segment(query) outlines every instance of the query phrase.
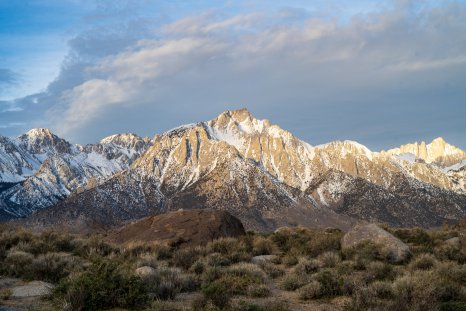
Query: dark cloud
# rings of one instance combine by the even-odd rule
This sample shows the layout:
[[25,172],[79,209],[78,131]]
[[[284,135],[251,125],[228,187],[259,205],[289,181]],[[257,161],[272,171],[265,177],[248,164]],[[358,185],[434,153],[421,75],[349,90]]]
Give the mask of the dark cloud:
[[145,135],[152,135],[183,123],[209,119],[226,109],[247,107],[259,118],[268,118],[312,144],[317,144],[336,139],[354,139],[374,149],[386,148],[415,140],[430,140],[440,135],[465,149],[466,82],[466,6],[456,2],[434,7],[425,7],[414,1],[398,1],[391,9],[356,16],[344,23],[308,14],[305,10],[286,8],[274,14],[252,13],[229,16],[213,11],[171,22],[164,18],[131,18],[115,25],[89,29],[70,41],[70,53],[59,76],[49,87],[46,93],[19,100],[15,104],[25,110],[23,117],[29,125],[50,127],[60,134],[79,142],[93,141],[111,133],[130,131]]

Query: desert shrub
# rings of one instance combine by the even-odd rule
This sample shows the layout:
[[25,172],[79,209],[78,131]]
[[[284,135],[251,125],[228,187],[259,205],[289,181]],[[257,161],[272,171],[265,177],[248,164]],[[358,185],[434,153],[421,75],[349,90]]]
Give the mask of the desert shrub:
[[308,279],[302,276],[299,276],[295,274],[287,274],[281,279],[280,283],[280,287],[285,290],[290,291],[294,291],[300,288],[305,285],[308,281]]
[[219,278],[215,281],[223,283],[227,287],[230,294],[233,295],[242,295],[247,294],[247,290],[249,286],[254,284],[257,285],[262,284],[265,277],[263,271],[254,265],[250,264],[237,264],[234,266],[228,267]]
[[257,266],[253,264],[249,263],[239,263],[226,268],[225,273],[230,275],[239,276],[246,276],[256,280],[257,283],[260,283],[264,281],[265,277],[265,275],[263,271]]
[[442,262],[437,265],[436,270],[437,275],[441,276],[444,279],[450,282],[453,282],[461,284],[466,284],[466,264],[460,265],[456,264],[453,262]]
[[317,260],[310,260],[306,258],[300,258],[298,264],[294,267],[293,272],[298,275],[306,274],[310,274],[314,273],[318,271],[321,264],[321,262]]
[[298,257],[292,254],[286,254],[282,259],[282,263],[289,267],[292,266],[296,265],[299,262]]
[[44,231],[39,235],[38,239],[34,239],[37,241],[38,240],[42,242],[40,246],[36,247],[35,254],[50,252],[71,252],[74,250],[73,237],[72,235],[59,233],[55,231]]
[[432,245],[433,241],[433,239],[424,229],[420,228],[401,228],[393,231],[393,234],[404,242],[416,245]]
[[231,263],[229,259],[220,253],[212,253],[207,256],[206,255],[205,262],[206,262],[208,266],[214,267],[223,266],[227,266]]
[[35,257],[31,254],[26,252],[13,250],[9,251],[4,261],[1,266],[1,270],[3,274],[11,276],[22,277],[27,278],[30,272],[30,267]]
[[113,261],[99,261],[90,266],[88,270],[82,273],[61,281],[59,285],[54,290],[55,301],[64,302],[73,310],[100,310],[118,307],[137,309],[146,305],[147,301],[147,295],[141,280],[137,277],[131,275],[122,270],[118,263]]
[[322,286],[320,282],[317,281],[313,281],[308,284],[302,287],[299,291],[299,295],[300,299],[306,300],[313,299],[317,299],[321,297],[322,295]]
[[142,284],[143,284],[146,291],[152,296],[158,299],[165,300],[170,299],[174,299],[178,293],[197,290],[199,285],[196,279],[189,275],[182,273],[178,268],[160,267],[154,271],[154,273],[141,277]]
[[7,229],[2,231],[0,234],[0,245],[3,245],[5,248],[5,250],[8,250],[16,245],[21,242],[28,243],[32,241],[34,237],[32,233],[28,231],[22,229],[18,230]]
[[435,266],[437,262],[436,258],[432,255],[428,253],[423,253],[421,254],[415,258],[414,258],[410,264],[410,268],[413,270],[427,270],[431,269]]
[[293,253],[297,255],[305,255],[314,257],[326,251],[338,251],[340,248],[340,241],[343,233],[339,230],[329,231],[305,229],[296,229],[294,230],[283,230],[273,234],[271,238],[283,253]]
[[270,296],[271,293],[269,288],[266,285],[262,284],[258,285],[254,284],[255,285],[250,285],[247,290],[247,295],[251,297],[261,298]]
[[103,257],[105,257],[116,253],[120,253],[120,250],[107,243],[103,241],[101,237],[97,236],[93,236],[88,239],[74,239],[71,243],[73,246],[73,252],[72,250],[73,255],[79,256],[86,259],[95,260],[99,260]]
[[237,239],[233,238],[220,238],[215,240],[208,243],[207,248],[207,252],[212,253],[219,253],[225,255],[231,254],[231,253],[236,251],[240,251],[244,249],[244,245],[242,245],[241,241]]
[[343,292],[343,288],[344,280],[333,273],[333,272],[327,270],[319,272],[312,277],[321,284],[321,293],[322,297],[329,297],[341,295]]
[[189,271],[196,274],[196,275],[200,275],[205,271],[206,267],[206,265],[203,260],[198,259],[198,260],[193,263],[193,264],[189,269]]
[[392,307],[398,310],[432,310],[436,309],[438,296],[436,292],[437,290],[435,286],[436,282],[436,277],[431,273],[423,272],[419,272],[410,276],[403,276],[396,279],[393,284],[393,290],[394,296]]
[[364,241],[351,248],[344,250],[343,253],[344,258],[353,260],[356,263],[355,268],[360,270],[365,269],[365,266],[370,262],[377,260],[387,260],[388,257],[383,248],[383,246],[374,243],[370,241]]
[[[219,280],[217,280],[211,283],[203,285],[201,289],[205,299],[204,301],[204,305],[210,301],[216,307],[222,309],[226,307],[230,301],[231,297],[230,291],[226,283]],[[192,309],[196,309],[194,305]]]
[[153,250],[156,255],[156,258],[159,260],[167,260],[172,258],[173,253],[173,249],[170,247],[166,245],[162,244],[158,244],[154,245],[154,250]]
[[446,244],[442,244],[434,249],[434,252],[435,256],[441,260],[450,260],[455,261],[461,264],[465,264],[466,262],[466,247],[459,247],[454,245]]
[[283,269],[276,265],[270,262],[266,261],[263,262],[259,264],[259,265],[265,273],[269,276],[274,279],[284,275],[285,271]]
[[[392,310],[389,308],[385,308],[385,305],[378,301],[371,290],[366,286],[361,286],[353,293],[350,301],[344,305],[344,310],[349,311],[371,310],[373,311]],[[397,309],[392,309],[395,310]]]
[[276,247],[272,240],[269,239],[263,236],[258,236],[254,238],[253,243],[253,255],[257,256],[258,255],[269,255],[274,253]]
[[380,299],[389,299],[393,298],[393,292],[392,288],[391,283],[384,281],[375,281],[369,285],[369,290],[371,294],[372,295]]
[[175,266],[180,267],[186,270],[188,270],[199,257],[201,254],[200,249],[196,248],[185,248],[187,249],[182,249],[176,250],[173,254],[172,258],[172,262]]
[[376,261],[367,264],[366,269],[370,277],[377,280],[382,280],[390,278],[393,276],[393,268],[391,265],[384,262]]
[[337,264],[341,262],[341,258],[339,254],[333,251],[329,251],[323,253],[318,256],[318,260],[322,263],[322,266],[328,268],[332,268],[336,266]]
[[201,276],[201,282],[202,284],[206,284],[210,283],[224,275],[224,271],[218,267],[209,267],[205,269]]
[[55,283],[64,277],[65,277],[73,271],[79,271],[82,267],[80,258],[75,257],[71,256],[61,253],[47,253],[40,255],[32,261],[29,267],[28,275],[23,277],[31,279],[37,279]]

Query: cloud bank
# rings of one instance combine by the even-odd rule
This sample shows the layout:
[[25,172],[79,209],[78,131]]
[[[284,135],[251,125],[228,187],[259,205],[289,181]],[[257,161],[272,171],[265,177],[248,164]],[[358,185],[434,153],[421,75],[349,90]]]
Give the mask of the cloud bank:
[[155,20],[129,19],[115,29],[98,28],[89,30],[70,41],[70,52],[59,75],[46,92],[15,101],[9,112],[17,118],[9,123],[50,127],[59,134],[78,142],[94,141],[107,134],[130,131],[145,135],[152,135],[183,123],[210,119],[223,110],[247,107],[259,118],[268,118],[312,144],[317,144],[336,139],[354,139],[375,149],[389,147],[410,141],[442,136],[462,147],[466,148],[466,103],[466,4],[443,1],[441,5],[425,6],[416,1],[395,1],[392,6],[379,11],[356,15],[344,21],[324,16],[316,16],[302,9],[285,8],[272,12],[251,12],[229,15],[213,10],[169,22],[161,17]]

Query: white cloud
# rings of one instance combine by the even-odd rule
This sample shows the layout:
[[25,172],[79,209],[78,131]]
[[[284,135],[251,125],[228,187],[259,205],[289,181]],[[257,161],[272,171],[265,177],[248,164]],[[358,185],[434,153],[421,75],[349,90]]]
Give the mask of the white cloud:
[[[112,131],[138,131],[148,135],[175,126],[184,121],[198,121],[212,117],[222,110],[245,106],[262,117],[270,118],[312,143],[338,138],[360,139],[364,143],[377,140],[391,130],[391,136],[428,135],[432,131],[457,127],[461,122],[457,116],[466,113],[464,104],[458,114],[458,98],[466,97],[466,6],[454,3],[413,9],[413,1],[398,1],[397,5],[385,10],[356,16],[345,22],[301,13],[281,14],[251,13],[227,16],[211,11],[156,27],[134,39],[95,36],[84,45],[79,37],[74,42],[76,55],[95,55],[89,63],[72,68],[55,82],[55,101],[46,114],[53,122],[51,126],[67,137],[90,140],[103,126]],[[436,128],[431,126],[433,115],[449,120]],[[299,23],[291,23],[289,19],[298,14]],[[80,83],[71,85],[69,76]],[[448,110],[457,112],[449,118]],[[105,55],[98,54],[105,49]],[[428,95],[435,91],[436,96]]]

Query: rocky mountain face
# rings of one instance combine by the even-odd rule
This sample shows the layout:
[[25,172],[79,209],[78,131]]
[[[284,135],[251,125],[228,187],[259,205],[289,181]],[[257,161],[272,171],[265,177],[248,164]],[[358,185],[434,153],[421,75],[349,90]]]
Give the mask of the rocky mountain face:
[[[206,208],[227,210],[242,220],[247,229],[270,230],[283,225],[333,226],[348,227],[358,219],[386,222],[396,226],[434,226],[446,221],[452,221],[466,216],[465,171],[461,163],[466,157],[463,152],[439,139],[424,147],[404,147],[375,153],[354,141],[338,141],[323,145],[311,146],[267,120],[256,120],[246,109],[224,112],[211,121],[183,126],[154,137],[150,146],[144,141],[136,140],[125,153],[118,149],[120,139],[112,138],[105,139],[98,144],[79,148],[78,155],[102,157],[116,165],[110,169],[102,165],[92,177],[70,179],[65,176],[88,176],[88,161],[67,161],[68,157],[54,155],[41,162],[41,168],[20,185],[23,192],[17,192],[15,199],[24,198],[18,205],[23,206],[32,200],[25,193],[49,198],[48,194],[30,190],[40,188],[39,184],[54,185],[69,184],[72,179],[77,186],[67,187],[54,201],[46,202],[39,207],[54,205],[34,214],[29,223],[38,227],[60,223],[80,228],[109,227],[156,213],[179,209]],[[2,195],[13,192],[18,185],[4,191]],[[60,176],[60,179],[47,179],[46,176]],[[96,161],[91,161],[92,167],[96,167]],[[130,160],[122,161],[124,155]]]
[[394,155],[410,154],[415,156],[415,157],[428,163],[435,164],[439,165],[441,167],[445,167],[449,166],[454,165],[466,158],[466,153],[462,150],[458,148],[447,143],[443,138],[439,137],[439,138],[434,139],[431,143],[427,144],[423,141],[420,143],[416,142],[412,144],[403,145],[398,148],[392,149],[387,151],[387,153]]
[[129,167],[132,162],[148,148],[150,142],[132,134],[115,135],[105,138],[101,142],[84,146],[74,145],[56,136],[46,129],[34,129],[14,139],[4,137],[0,137],[0,200],[2,204],[0,219],[14,218],[27,216],[36,210],[50,206],[66,198],[73,192],[80,192],[87,188],[95,186],[114,174]]

